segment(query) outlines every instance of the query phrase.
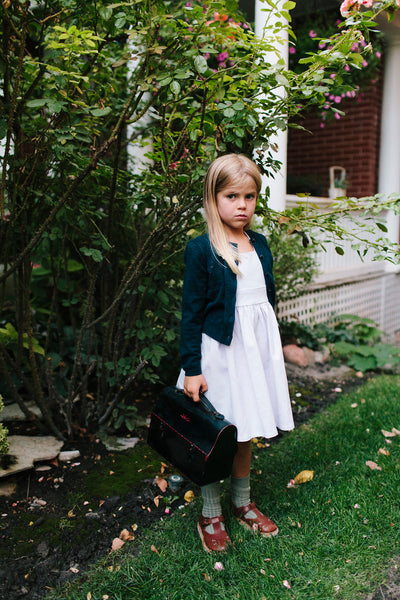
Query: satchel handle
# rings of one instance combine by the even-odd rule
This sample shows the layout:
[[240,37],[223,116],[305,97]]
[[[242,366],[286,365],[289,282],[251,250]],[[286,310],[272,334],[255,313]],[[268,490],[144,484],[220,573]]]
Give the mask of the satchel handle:
[[200,404],[205,412],[213,415],[216,419],[220,420],[224,420],[224,415],[218,412],[212,404],[205,395],[204,393],[200,392],[199,396],[200,398]]
[[200,399],[198,403],[194,402],[191,397],[186,394],[181,388],[176,388],[189,400],[200,406],[205,412],[211,415],[215,418],[219,420],[224,420],[224,415],[218,412],[212,404],[205,395],[204,393],[200,392],[199,397]]

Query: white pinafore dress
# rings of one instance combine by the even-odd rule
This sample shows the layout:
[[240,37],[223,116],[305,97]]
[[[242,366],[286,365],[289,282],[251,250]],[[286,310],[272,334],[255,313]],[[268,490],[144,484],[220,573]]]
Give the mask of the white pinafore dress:
[[[278,430],[291,430],[294,426],[280,336],[274,311],[268,300],[262,267],[256,251],[240,253],[240,267],[241,275],[237,275],[237,288],[235,318],[232,342],[228,347],[202,333],[201,360],[202,372],[208,384],[207,397],[217,410],[238,428],[238,441],[247,441],[255,437],[272,438],[278,434]],[[176,386],[183,389],[184,373],[182,369]]]

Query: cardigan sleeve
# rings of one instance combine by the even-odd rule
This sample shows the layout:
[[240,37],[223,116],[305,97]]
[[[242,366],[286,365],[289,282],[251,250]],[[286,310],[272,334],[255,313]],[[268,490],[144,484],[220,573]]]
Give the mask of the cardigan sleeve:
[[201,352],[202,330],[203,325],[208,281],[207,260],[205,251],[198,242],[196,238],[188,243],[184,254],[185,266],[182,300],[181,341],[181,363],[187,377],[201,374]]

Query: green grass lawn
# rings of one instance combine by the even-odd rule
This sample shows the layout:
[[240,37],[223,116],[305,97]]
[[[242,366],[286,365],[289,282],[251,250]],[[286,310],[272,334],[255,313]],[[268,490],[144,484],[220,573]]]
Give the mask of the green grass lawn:
[[[182,600],[207,599],[276,600],[285,599],[310,600],[352,600],[364,598],[382,582],[393,558],[400,555],[400,436],[386,437],[381,430],[400,429],[400,376],[379,376],[349,395],[340,396],[336,404],[270,447],[260,449],[255,446],[252,479],[253,496],[261,509],[277,522],[281,532],[276,538],[263,539],[242,528],[233,520],[229,507],[229,484],[225,482],[223,488],[227,527],[235,546],[225,555],[209,555],[203,551],[195,526],[200,506],[199,498],[148,530],[139,540],[127,543],[121,551],[112,554],[89,573],[88,577],[50,596],[59,600]],[[305,469],[315,471],[313,480],[293,488],[286,485],[296,474]],[[365,461],[374,461],[381,469],[371,469]],[[223,571],[213,568],[217,560],[223,564]]]

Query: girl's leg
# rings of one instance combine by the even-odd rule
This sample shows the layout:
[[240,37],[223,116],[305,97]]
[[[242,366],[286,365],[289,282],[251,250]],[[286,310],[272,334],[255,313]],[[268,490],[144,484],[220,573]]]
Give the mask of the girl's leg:
[[220,484],[217,482],[200,487],[203,501],[203,506],[197,527],[204,548],[207,552],[218,551],[225,551],[231,543],[231,541],[227,533],[226,533],[220,500]]
[[215,483],[209,484],[201,487],[201,491],[203,503],[202,515],[207,518],[211,518],[216,517],[222,514],[222,511],[220,499],[220,486],[219,481]]
[[278,530],[277,526],[257,509],[255,503],[250,501],[250,476],[251,454],[251,441],[238,443],[238,450],[233,463],[231,481],[231,486],[233,510],[235,516],[241,524],[248,528],[259,532],[262,536],[267,537],[278,534]]

